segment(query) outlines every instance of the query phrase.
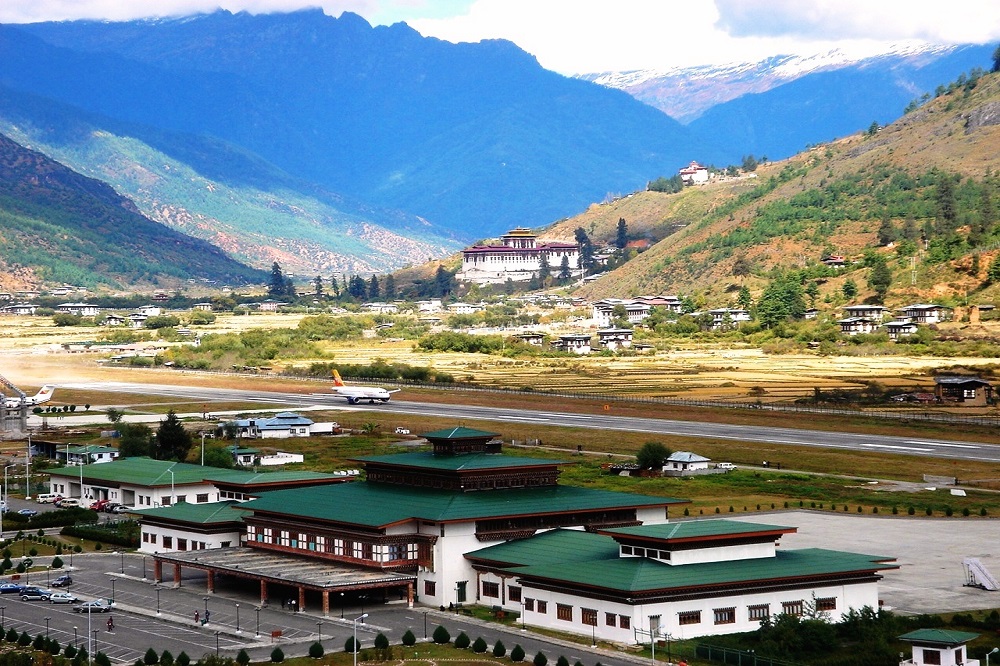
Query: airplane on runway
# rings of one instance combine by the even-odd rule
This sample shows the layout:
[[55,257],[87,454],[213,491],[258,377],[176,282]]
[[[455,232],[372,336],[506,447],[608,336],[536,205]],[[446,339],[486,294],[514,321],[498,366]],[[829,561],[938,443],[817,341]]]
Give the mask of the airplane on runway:
[[44,385],[35,396],[31,396],[7,398],[4,401],[4,406],[9,409],[18,408],[22,406],[33,406],[42,404],[51,400],[55,389],[55,385]]
[[377,400],[385,403],[389,402],[391,394],[399,391],[401,389],[389,390],[378,387],[369,387],[361,386],[349,387],[343,381],[337,369],[333,369],[332,374],[334,381],[333,391],[336,395],[347,399],[348,403],[354,405],[363,400],[367,400],[373,405]]

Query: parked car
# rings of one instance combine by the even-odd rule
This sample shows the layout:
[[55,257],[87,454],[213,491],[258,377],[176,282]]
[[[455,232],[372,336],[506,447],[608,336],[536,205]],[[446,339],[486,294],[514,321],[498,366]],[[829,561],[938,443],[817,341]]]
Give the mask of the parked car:
[[105,499],[94,501],[94,502],[90,504],[89,509],[96,511],[102,511],[107,504],[109,504],[109,500]]
[[35,498],[38,503],[54,503],[62,498],[61,494],[55,493],[38,493]]
[[398,427],[395,430],[395,434],[409,435],[410,434],[410,430],[408,428]]
[[6,594],[15,593],[19,594],[24,588],[24,586],[11,582],[0,583],[0,594]]
[[18,511],[19,515],[30,517],[34,516],[38,514],[38,510],[28,509],[22,509]]
[[69,592],[53,592],[49,598],[49,602],[55,604],[72,604],[76,603],[80,600]]
[[85,602],[73,608],[76,613],[110,612],[113,606],[103,599],[96,599],[91,601]]
[[55,502],[55,506],[62,508],[74,508],[81,507],[82,503],[80,499],[74,498],[63,498]]
[[736,465],[730,462],[720,462],[716,464],[716,468],[725,470],[729,471],[736,470]]
[[28,586],[23,589],[20,594],[23,601],[38,600],[46,601],[52,596],[52,591],[42,588],[32,586]]
[[54,587],[65,587],[71,585],[73,582],[72,576],[65,574],[58,577],[52,581],[51,586]]
[[128,512],[134,510],[134,507],[131,507],[122,505],[118,505],[111,511],[114,513],[120,514]]
[[109,513],[114,513],[117,507],[121,506],[120,503],[112,502],[108,502],[100,509],[103,511]]

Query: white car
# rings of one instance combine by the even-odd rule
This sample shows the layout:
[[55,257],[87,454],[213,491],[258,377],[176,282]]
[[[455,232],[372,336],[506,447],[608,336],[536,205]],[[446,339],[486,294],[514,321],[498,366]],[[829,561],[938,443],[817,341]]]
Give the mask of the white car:
[[720,462],[716,464],[716,468],[729,471],[737,469],[736,465],[730,462]]
[[53,592],[49,597],[49,602],[55,604],[71,604],[76,603],[80,600],[69,592]]
[[82,503],[80,499],[74,498],[64,498],[54,503],[58,508],[74,508],[81,507]]

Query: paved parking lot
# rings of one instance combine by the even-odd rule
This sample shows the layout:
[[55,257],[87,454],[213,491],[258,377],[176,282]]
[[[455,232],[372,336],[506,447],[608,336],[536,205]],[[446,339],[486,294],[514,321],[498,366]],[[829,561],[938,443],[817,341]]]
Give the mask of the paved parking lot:
[[886,606],[900,613],[912,614],[1000,608],[1000,594],[966,586],[962,560],[966,557],[978,557],[995,577],[1000,577],[1000,522],[993,519],[969,518],[933,518],[876,516],[816,511],[790,511],[737,517],[741,520],[798,527],[798,533],[784,536],[779,543],[786,549],[814,547],[896,557],[900,570],[886,572],[880,584],[880,596]]

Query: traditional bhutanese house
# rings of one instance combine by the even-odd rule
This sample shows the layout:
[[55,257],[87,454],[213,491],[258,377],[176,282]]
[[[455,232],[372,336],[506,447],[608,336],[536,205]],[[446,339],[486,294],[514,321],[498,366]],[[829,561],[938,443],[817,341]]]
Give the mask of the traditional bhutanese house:
[[625,349],[632,346],[633,336],[633,331],[629,329],[610,328],[597,331],[598,341],[599,346],[605,349],[612,351],[619,349]]
[[475,569],[479,586],[479,601],[522,614],[525,624],[624,643],[636,642],[636,635],[669,634],[679,639],[756,630],[763,619],[780,614],[803,615],[808,604],[836,616],[853,608],[878,607],[878,583],[881,571],[898,568],[892,558],[821,549],[779,550],[775,546],[782,535],[796,532],[795,528],[727,520],[704,520],[588,531],[556,530],[470,552],[465,556]]
[[707,183],[709,179],[709,173],[707,167],[701,165],[693,160],[688,166],[680,169],[678,173],[680,177],[685,183],[693,185]]
[[117,315],[112,313],[107,315],[104,319],[101,325],[111,327],[123,326],[126,321],[124,317]]
[[890,340],[896,341],[900,338],[916,334],[918,328],[917,324],[910,320],[906,319],[901,319],[884,323],[883,326]]
[[816,319],[820,311],[815,308],[809,308],[804,311],[803,317],[808,320],[812,319]]
[[591,353],[591,336],[587,334],[565,334],[558,336],[558,339],[552,342],[552,347],[557,350],[569,352],[582,355]]
[[951,309],[945,306],[932,304],[914,304],[903,307],[900,311],[900,317],[909,319],[918,324],[934,324],[942,321],[950,315]]
[[466,603],[478,595],[477,577],[471,563],[462,556],[469,551],[561,527],[593,529],[666,522],[668,507],[684,501],[559,485],[557,479],[562,461],[504,455],[494,433],[465,428],[453,428],[424,434],[432,450],[358,458],[366,467],[366,482],[273,492],[239,506],[245,513],[245,547],[192,553],[159,554],[156,563],[158,581],[164,564],[174,567],[174,580],[180,582],[183,567],[209,571],[209,586],[216,572],[260,580],[262,600],[275,587],[298,595],[299,605],[328,611],[331,597],[368,590],[389,590],[433,606]]
[[280,412],[271,417],[251,419],[238,419],[227,424],[235,427],[240,437],[268,439],[282,439],[296,437],[308,437],[312,435],[319,435],[332,434],[338,424],[333,422],[317,423],[307,418],[293,412]]
[[522,343],[534,346],[542,346],[544,339],[544,334],[537,332],[524,332],[526,333],[521,333],[516,336]]
[[746,310],[727,308],[710,309],[708,312],[712,317],[712,330],[717,330],[724,329],[736,326],[741,322],[751,321],[751,315]]
[[842,308],[849,318],[865,318],[874,320],[880,322],[884,319],[885,315],[889,310],[882,305],[861,304],[863,305],[856,305],[846,306]]
[[684,302],[676,296],[661,296],[639,296],[632,300],[638,303],[644,303],[653,307],[659,307],[672,312],[680,313]]
[[877,320],[866,317],[848,317],[837,322],[841,329],[842,334],[853,336],[855,335],[872,333],[877,330],[879,323]]
[[57,447],[53,451],[55,459],[70,465],[81,465],[113,462],[119,457],[119,451],[115,447],[96,445],[86,445],[84,446],[69,446],[61,449]]
[[973,377],[935,377],[935,394],[941,402],[961,403],[965,406],[985,406],[992,403],[992,385],[987,381]]
[[911,659],[904,661],[900,660],[900,666],[980,666],[980,660],[967,658],[966,647],[967,643],[979,637],[980,634],[942,629],[919,629],[900,636],[899,640],[911,643]]
[[624,318],[631,324],[641,323],[649,314],[653,306],[646,302],[629,299],[608,298],[592,303],[592,317],[598,327],[609,327],[615,318],[614,310],[620,305],[624,310]]

